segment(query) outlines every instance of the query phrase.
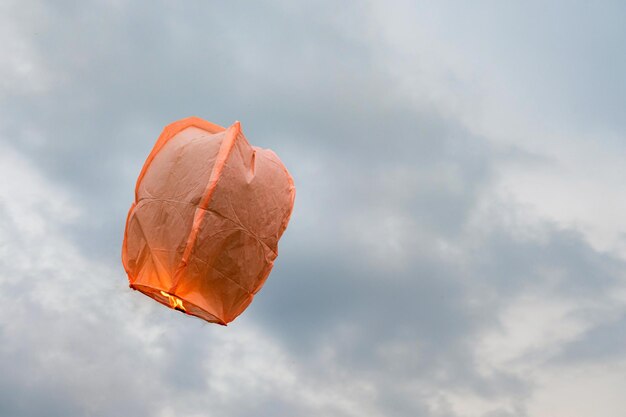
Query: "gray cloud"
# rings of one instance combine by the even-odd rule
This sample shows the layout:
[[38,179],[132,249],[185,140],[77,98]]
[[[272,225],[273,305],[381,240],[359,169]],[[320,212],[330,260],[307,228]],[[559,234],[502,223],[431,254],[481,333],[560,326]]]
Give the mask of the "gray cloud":
[[[8,8],[17,28],[11,38],[37,66],[31,90],[15,69],[16,86],[0,91],[0,139],[14,164],[0,171],[21,187],[0,188],[0,253],[2,301],[10,313],[0,320],[0,413],[10,415],[261,415],[525,416],[537,386],[529,370],[542,365],[599,361],[625,357],[615,333],[625,305],[612,295],[623,287],[623,260],[615,254],[597,251],[580,232],[542,220],[528,219],[522,208],[492,192],[502,164],[513,158],[529,168],[546,160],[517,147],[493,143],[430,97],[415,99],[385,59],[389,51],[375,6],[332,5],[334,13],[273,2],[242,5],[191,4],[79,5],[69,2]],[[296,208],[273,274],[248,311],[225,330],[174,313],[127,289],[119,258],[124,221],[140,166],[164,124],[194,114],[225,125],[239,118],[252,143],[276,150],[295,177],[298,192]],[[561,67],[569,65],[576,51],[567,49],[563,60],[549,55],[566,37],[580,38],[573,24],[582,18],[577,9],[554,37],[549,37],[549,13],[537,33],[515,25],[513,34],[500,28],[520,11],[492,9],[493,16],[468,12],[480,30],[465,39],[468,23],[447,5],[434,15],[462,26],[431,33],[458,46],[476,46],[477,59],[488,57],[513,80],[498,80],[513,87],[518,79],[547,86],[543,94],[552,107],[575,97],[568,117],[554,116],[554,124],[583,113],[579,122],[621,129],[619,120],[609,114],[598,118],[583,100],[597,97],[582,87],[563,95],[560,89],[576,84],[579,75],[600,79],[606,71],[590,64],[556,83]],[[573,319],[578,333],[555,340],[554,345],[510,346],[510,362],[493,362],[481,352],[489,336],[522,337],[523,330],[509,330],[508,310],[527,298],[571,306],[553,327]],[[544,48],[528,51],[530,35],[551,40]],[[532,70],[548,55],[558,69]],[[585,52],[610,35],[598,28],[597,39],[583,47]],[[589,22],[594,27],[606,17],[600,10]],[[610,42],[602,57],[616,51]],[[611,94],[610,109],[621,99]]]

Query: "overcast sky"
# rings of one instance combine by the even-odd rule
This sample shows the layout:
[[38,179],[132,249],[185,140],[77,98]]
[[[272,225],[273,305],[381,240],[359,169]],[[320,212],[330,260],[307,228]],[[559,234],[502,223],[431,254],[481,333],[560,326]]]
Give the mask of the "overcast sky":
[[[291,1],[223,2],[203,1],[0,1],[0,416],[44,416],[387,417],[623,417],[626,406],[626,170],[626,6],[623,1],[317,2],[306,5]],[[139,170],[164,125],[191,114],[225,126],[238,119],[251,144],[275,150],[292,174],[297,188],[296,205],[271,276],[250,307],[227,328],[177,313],[130,289],[120,259],[124,225]]]

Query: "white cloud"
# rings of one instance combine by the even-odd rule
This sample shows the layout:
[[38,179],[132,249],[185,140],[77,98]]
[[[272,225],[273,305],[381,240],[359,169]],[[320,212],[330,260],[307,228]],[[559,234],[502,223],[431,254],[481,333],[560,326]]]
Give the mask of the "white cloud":
[[[0,39],[3,45],[3,53],[0,57],[0,97],[7,94],[44,93],[51,81],[51,74],[47,69],[30,41],[31,35],[44,36],[43,30],[46,23],[45,15],[40,9],[31,4],[27,5],[18,1],[5,1],[0,6]],[[16,19],[16,13],[28,17],[29,24],[25,27],[23,19]]]
[[539,370],[535,378],[536,388],[528,403],[528,415],[540,417],[548,415],[552,417],[586,417],[592,415],[601,415],[605,417],[621,417],[626,406],[626,400],[623,394],[626,388],[626,363],[622,361],[613,361],[609,363],[604,363],[577,365],[566,367],[549,367]]

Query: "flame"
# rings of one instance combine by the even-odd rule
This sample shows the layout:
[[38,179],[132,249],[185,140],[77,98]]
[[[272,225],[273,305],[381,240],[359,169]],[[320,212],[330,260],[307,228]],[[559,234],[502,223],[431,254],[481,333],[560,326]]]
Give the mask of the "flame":
[[183,301],[177,297],[173,295],[171,295],[163,291],[159,292],[164,296],[168,298],[171,308],[181,311],[186,312],[186,310],[183,304]]

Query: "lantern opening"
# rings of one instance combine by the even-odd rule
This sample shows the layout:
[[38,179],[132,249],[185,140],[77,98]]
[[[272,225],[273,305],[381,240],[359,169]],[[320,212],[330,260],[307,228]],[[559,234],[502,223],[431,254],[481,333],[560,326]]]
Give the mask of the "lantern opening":
[[226,322],[215,314],[210,313],[206,308],[202,308],[187,299],[183,299],[177,296],[172,295],[165,291],[155,288],[143,285],[129,285],[132,289],[137,290],[164,305],[170,308],[175,309],[189,315],[195,316],[212,323],[215,323],[226,326]]
[[187,312],[183,304],[183,301],[177,297],[166,292],[162,291],[160,291],[161,295],[165,296],[168,300],[170,304],[171,308],[172,308],[179,311],[186,312]]

